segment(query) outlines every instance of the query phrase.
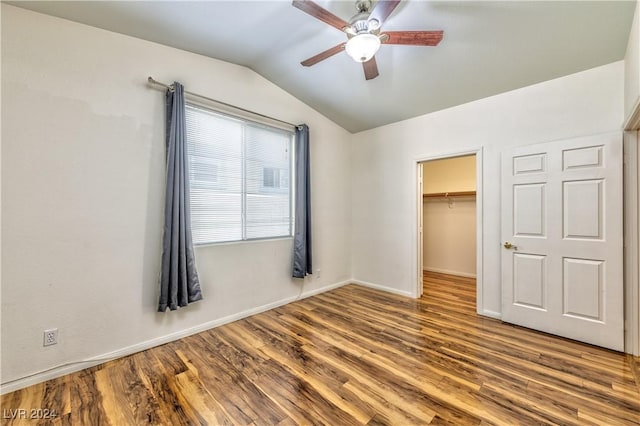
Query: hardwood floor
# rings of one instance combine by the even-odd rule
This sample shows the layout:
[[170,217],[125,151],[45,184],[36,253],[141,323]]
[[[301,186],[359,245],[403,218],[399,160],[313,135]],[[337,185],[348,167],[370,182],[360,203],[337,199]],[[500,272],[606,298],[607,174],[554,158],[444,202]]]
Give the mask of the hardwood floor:
[[[617,353],[476,316],[474,280],[431,273],[425,275],[425,294],[419,301],[350,285],[140,353],[2,396],[3,424],[135,425],[139,424],[282,425],[307,424],[348,425],[416,425],[420,424],[481,425],[536,425],[540,424],[581,425],[640,425],[640,392],[634,381],[630,358]],[[54,409],[59,416],[53,420],[24,420],[11,418],[16,409]]]

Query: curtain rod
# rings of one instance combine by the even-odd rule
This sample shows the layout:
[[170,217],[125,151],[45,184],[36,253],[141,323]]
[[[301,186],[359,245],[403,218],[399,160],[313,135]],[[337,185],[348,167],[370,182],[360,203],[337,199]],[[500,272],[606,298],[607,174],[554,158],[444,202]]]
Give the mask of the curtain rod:
[[[294,124],[256,112],[233,105],[211,98],[188,91],[184,91],[184,93],[189,95],[220,104],[230,108],[236,109],[246,113],[252,114],[270,120],[272,120],[297,128],[301,126]],[[171,90],[173,89],[172,85],[168,85],[164,83],[158,81],[149,76],[148,79],[148,83],[152,85],[159,86]]]

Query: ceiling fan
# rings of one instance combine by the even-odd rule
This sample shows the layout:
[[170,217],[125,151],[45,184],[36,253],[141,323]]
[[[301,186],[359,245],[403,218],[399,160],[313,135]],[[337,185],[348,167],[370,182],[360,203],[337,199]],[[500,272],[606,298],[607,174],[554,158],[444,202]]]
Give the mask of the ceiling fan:
[[374,56],[382,44],[412,45],[421,46],[437,46],[443,36],[443,31],[391,31],[381,32],[381,27],[384,22],[397,6],[401,0],[389,1],[379,0],[371,10],[372,0],[356,0],[356,7],[357,13],[347,22],[310,0],[293,0],[293,6],[314,17],[346,33],[348,40],[301,62],[302,66],[311,66],[344,50],[357,62],[362,62],[366,80],[374,79],[379,75],[376,61]]

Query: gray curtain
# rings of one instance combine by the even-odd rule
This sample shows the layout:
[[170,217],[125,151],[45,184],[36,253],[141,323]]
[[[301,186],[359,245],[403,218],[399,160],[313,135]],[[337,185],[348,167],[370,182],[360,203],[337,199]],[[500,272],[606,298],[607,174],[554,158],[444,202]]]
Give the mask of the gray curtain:
[[198,275],[196,268],[191,234],[188,159],[187,155],[184,92],[183,86],[175,81],[171,89],[166,92],[166,188],[163,245],[159,304],[158,311],[162,312],[166,311],[167,307],[171,310],[186,306],[191,303],[202,299]]
[[307,275],[312,273],[312,247],[311,214],[310,171],[309,142],[309,129],[307,125],[300,125],[296,127],[295,148],[295,225],[293,255],[293,269],[292,276],[295,278],[303,278]]

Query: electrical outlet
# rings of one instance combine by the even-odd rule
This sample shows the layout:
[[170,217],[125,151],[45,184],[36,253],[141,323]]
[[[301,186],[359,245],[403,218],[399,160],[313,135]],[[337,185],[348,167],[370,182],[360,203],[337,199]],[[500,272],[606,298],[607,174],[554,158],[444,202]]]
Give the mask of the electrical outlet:
[[54,327],[54,329],[45,330],[44,333],[44,337],[43,346],[48,346],[57,344],[58,333],[58,329]]
[[315,274],[316,279],[319,279],[321,275],[321,269],[317,268],[319,269],[316,269]]

